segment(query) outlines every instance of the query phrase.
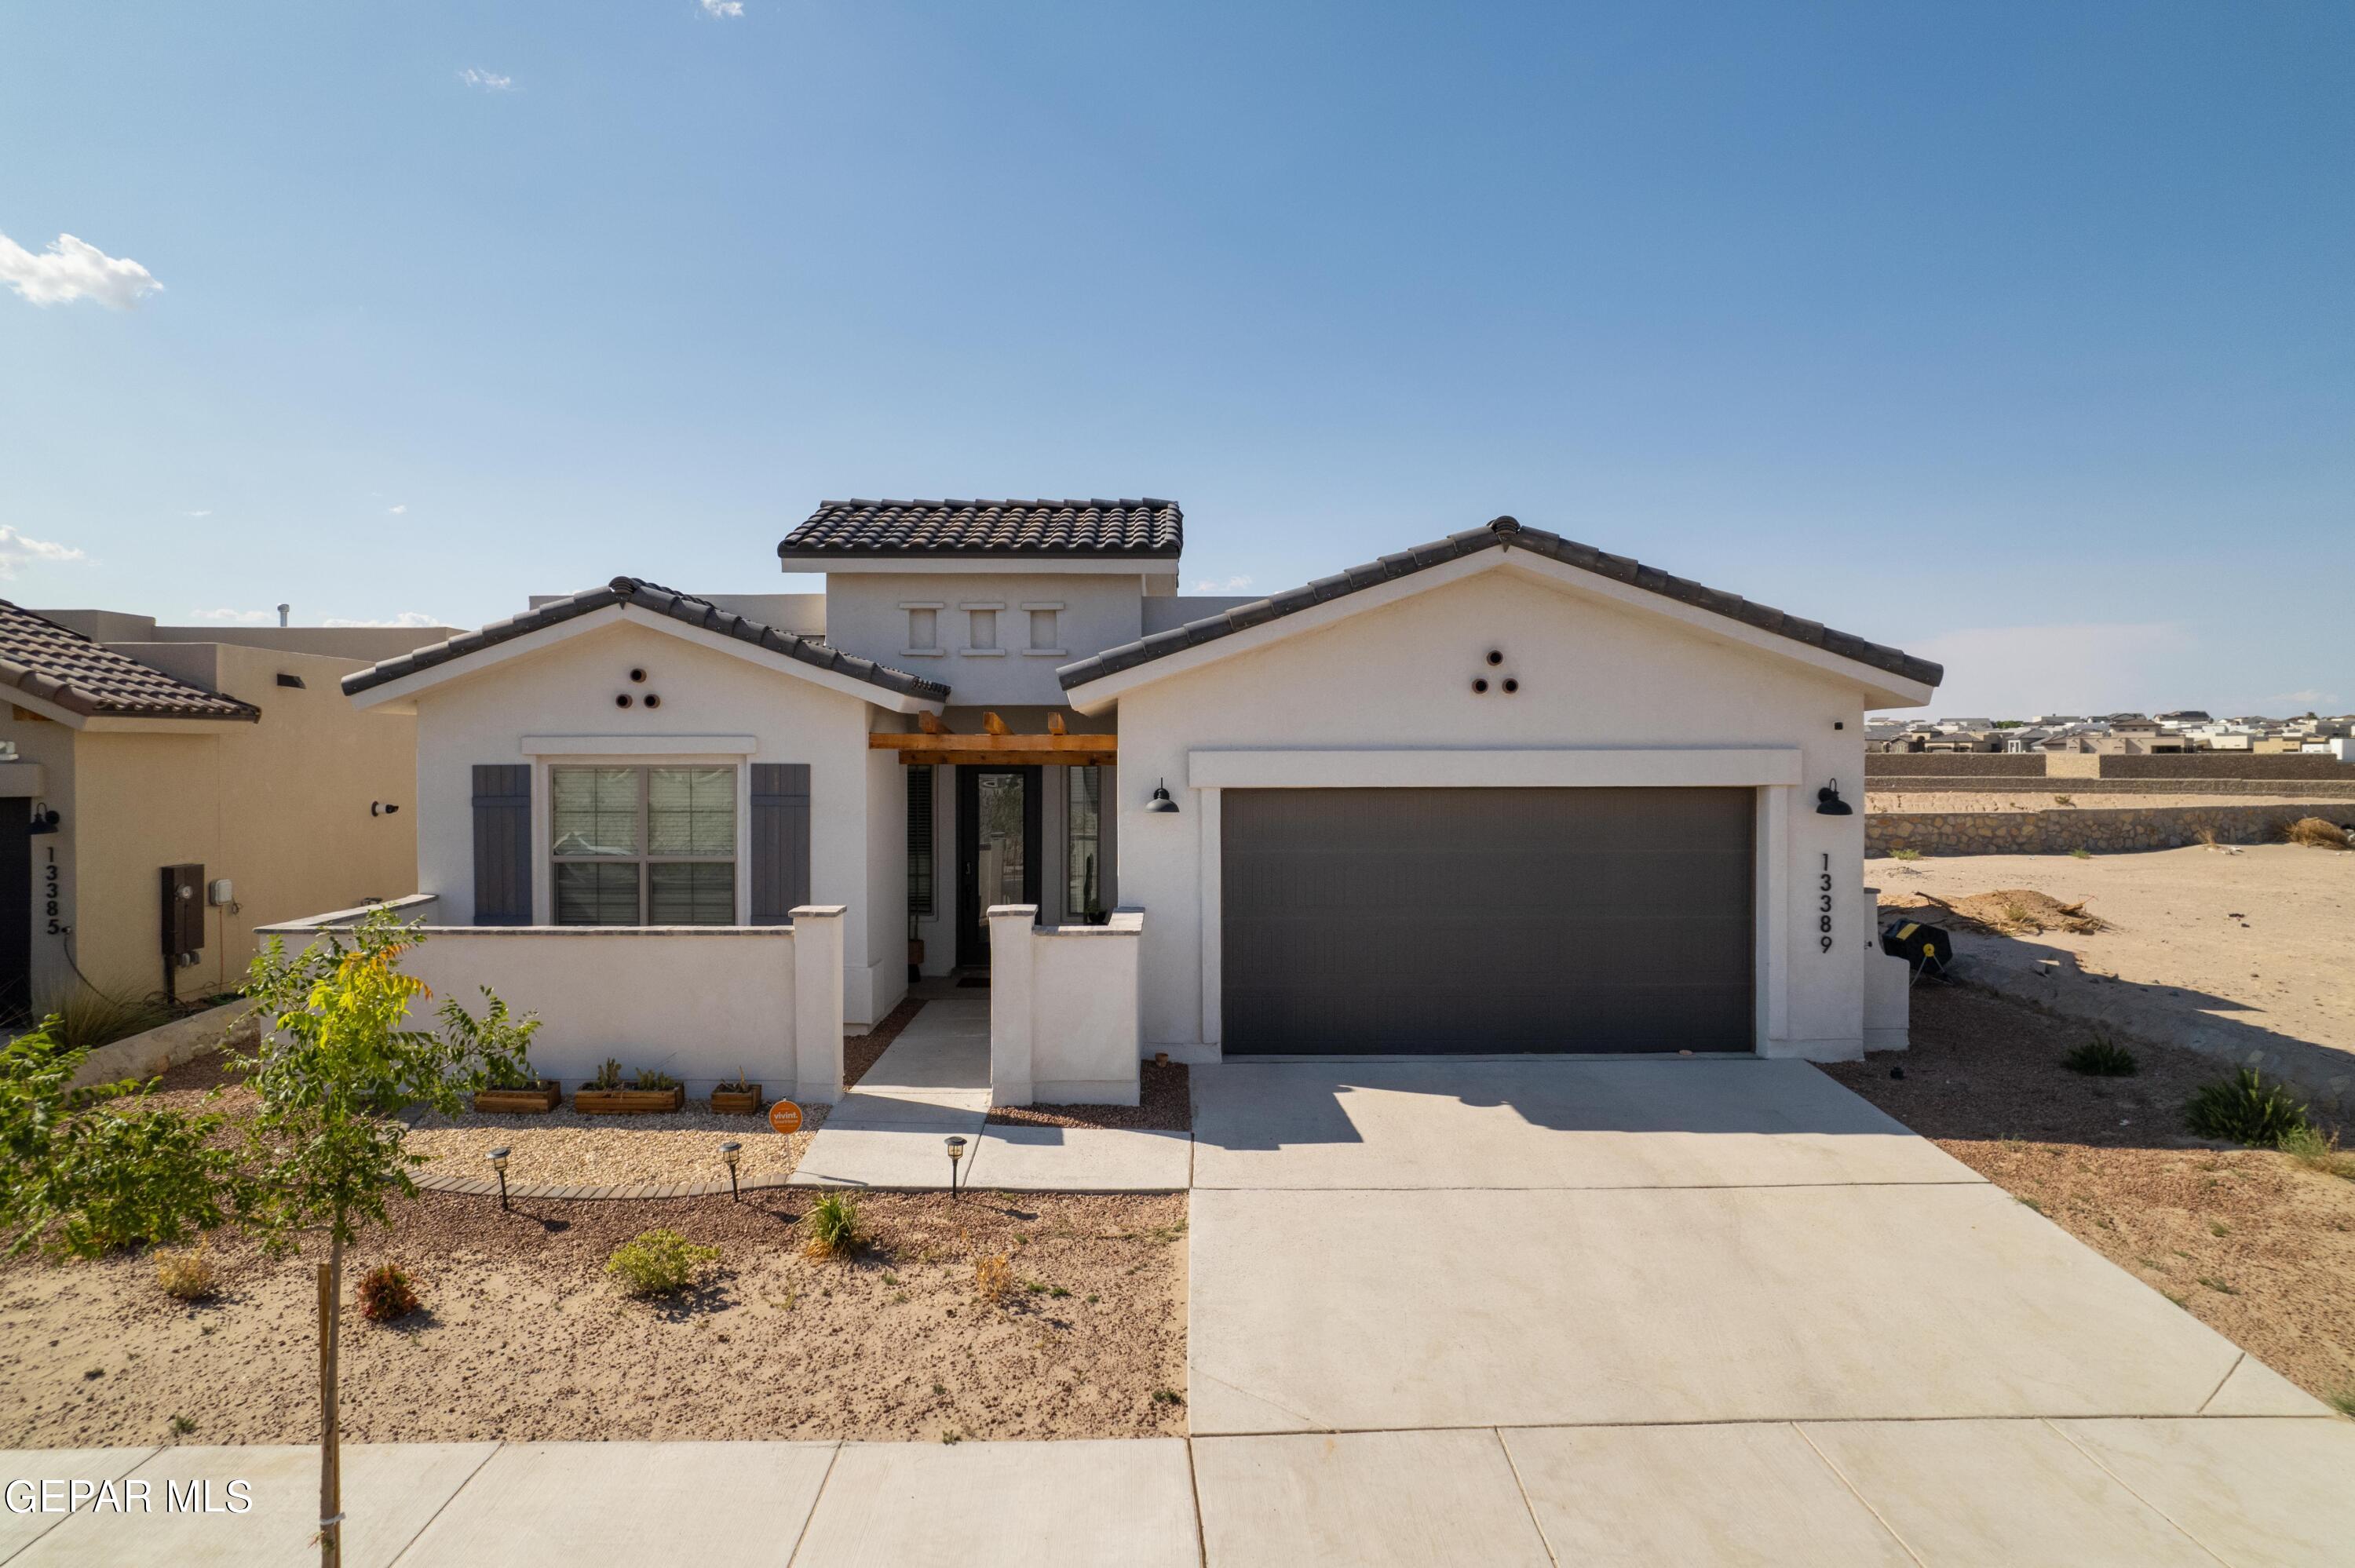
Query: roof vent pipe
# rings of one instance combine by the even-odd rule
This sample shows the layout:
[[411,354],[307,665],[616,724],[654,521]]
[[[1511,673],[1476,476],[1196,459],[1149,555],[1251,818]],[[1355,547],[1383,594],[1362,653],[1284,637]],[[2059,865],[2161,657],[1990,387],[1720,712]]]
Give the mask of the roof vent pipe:
[[276,607],[279,619],[279,626],[282,629],[289,627],[291,605],[284,603],[281,603]]

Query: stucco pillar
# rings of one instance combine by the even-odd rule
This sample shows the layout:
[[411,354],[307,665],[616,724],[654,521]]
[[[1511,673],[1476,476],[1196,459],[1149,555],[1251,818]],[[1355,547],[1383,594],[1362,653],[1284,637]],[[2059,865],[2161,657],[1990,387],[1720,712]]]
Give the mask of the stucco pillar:
[[1034,1103],[1033,1050],[1036,1021],[1033,952],[1036,906],[992,906],[987,911],[990,937],[990,1052],[991,1103],[995,1106],[1020,1106]]
[[791,1095],[797,1103],[837,1103],[843,1096],[844,951],[846,906],[801,906],[791,910],[793,960],[794,974],[792,1042],[794,1071]]

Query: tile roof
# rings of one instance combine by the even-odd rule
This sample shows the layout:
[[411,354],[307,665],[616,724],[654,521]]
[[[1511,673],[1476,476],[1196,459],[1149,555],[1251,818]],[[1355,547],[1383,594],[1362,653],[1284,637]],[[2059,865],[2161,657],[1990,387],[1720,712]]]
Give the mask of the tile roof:
[[1146,558],[1178,556],[1182,543],[1182,510],[1169,500],[1093,500],[1012,501],[826,501],[780,544],[777,553],[785,558],[874,559],[913,555],[945,557],[1011,555],[1098,556]]
[[946,700],[949,687],[842,652],[816,639],[783,631],[720,609],[706,599],[630,577],[616,577],[604,586],[549,601],[527,612],[350,673],[342,679],[343,691],[351,695],[600,609],[633,605],[698,628],[739,640],[813,666],[859,680],[894,693],[933,700]]
[[0,683],[85,717],[113,717],[259,720],[259,707],[193,686],[9,602],[0,599]]
[[1913,681],[1935,686],[1944,677],[1940,665],[1825,626],[1561,537],[1503,516],[1480,528],[1460,532],[1287,591],[1105,651],[1057,671],[1062,686],[1069,689],[1483,550],[1518,548],[1677,600]]

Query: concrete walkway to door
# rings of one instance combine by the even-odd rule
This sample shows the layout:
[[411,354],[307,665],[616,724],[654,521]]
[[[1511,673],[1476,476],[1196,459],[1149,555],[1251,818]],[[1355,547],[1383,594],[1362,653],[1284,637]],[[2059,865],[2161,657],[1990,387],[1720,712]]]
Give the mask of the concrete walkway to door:
[[[1206,1547],[1215,1563],[2322,1563],[2339,1560],[2318,1520],[2355,1520],[2355,1427],[1975,1173],[1803,1063],[1521,1058],[1198,1066],[1188,1390]],[[1395,1533],[1452,1549],[1392,1551]]]
[[945,1190],[951,1174],[943,1140],[952,1134],[966,1139],[961,1181],[983,1189],[1087,1192],[1183,1191],[1190,1182],[1191,1140],[1182,1132],[990,1124],[989,1004],[984,993],[929,1001],[826,1118],[790,1181],[795,1186],[847,1186],[904,1191]]

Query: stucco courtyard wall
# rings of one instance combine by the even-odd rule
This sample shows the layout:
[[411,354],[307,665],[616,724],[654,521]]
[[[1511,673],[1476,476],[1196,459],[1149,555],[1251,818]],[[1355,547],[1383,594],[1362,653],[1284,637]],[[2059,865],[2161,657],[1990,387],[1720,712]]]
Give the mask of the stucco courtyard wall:
[[[1215,966],[1205,968],[1206,943],[1219,939],[1205,893],[1218,878],[1215,808],[1190,778],[1194,752],[1314,749],[1349,753],[1328,763],[1345,772],[1357,754],[1425,752],[1431,767],[1464,753],[1463,785],[1486,782],[1484,753],[1545,748],[1692,751],[1762,748],[1790,753],[1789,783],[1759,789],[1758,1046],[1769,1054],[1840,1058],[1861,1050],[1863,968],[1871,918],[1860,893],[1863,837],[1862,693],[1852,681],[1714,633],[1700,616],[1685,623],[1527,573],[1508,556],[1501,566],[1450,577],[1437,567],[1414,590],[1363,612],[1125,693],[1120,701],[1120,902],[1152,911],[1142,956],[1145,1048],[1194,1060],[1217,1059],[1220,1032]],[[1836,777],[1859,814],[1817,815],[1815,789]],[[1821,876],[1830,876],[1834,947],[1817,944]],[[1145,810],[1155,784],[1165,779],[1182,808],[1174,815]],[[1488,694],[1473,693],[1475,677],[1490,677]],[[1515,695],[1498,689],[1504,676],[1519,682]]]
[[[420,942],[401,956],[402,970],[424,981],[433,995],[411,1008],[412,1022],[426,1027],[443,1004],[454,999],[480,1016],[487,986],[517,1014],[535,1013],[541,1022],[529,1051],[537,1073],[576,1089],[612,1058],[628,1074],[649,1067],[680,1079],[693,1097],[741,1073],[773,1096],[828,1103],[840,1097],[842,1016],[839,978],[843,913],[839,906],[798,908],[791,927],[477,927],[433,925],[434,900],[413,898],[394,906],[406,918],[426,920]],[[346,929],[357,911],[341,911],[267,929],[295,948],[329,929]]]
[[1140,947],[1145,914],[1133,908],[1115,911],[1104,926],[1035,927],[1035,906],[1001,906],[989,908],[991,955],[991,1085],[993,1105],[1063,1104],[1136,1105],[1140,1097]]
[[1879,857],[1897,849],[1927,854],[2067,853],[2077,849],[2104,853],[2175,848],[2200,842],[2203,828],[2222,842],[2241,844],[2271,842],[2291,822],[2311,815],[2336,821],[2355,821],[2355,804],[2318,801],[2289,804],[2143,808],[2069,808],[2013,811],[1876,813],[1865,818],[1867,853]]
[[[417,697],[418,887],[441,896],[438,922],[472,925],[474,883],[473,768],[475,764],[532,764],[535,920],[553,918],[548,768],[570,764],[702,762],[738,768],[738,921],[749,921],[750,763],[805,763],[811,768],[811,901],[850,907],[844,937],[844,1001],[850,1022],[868,1024],[886,1013],[905,990],[904,783],[888,754],[869,751],[868,737],[875,708],[858,698],[696,641],[602,615],[505,658],[496,649],[467,661],[473,670]],[[552,738],[573,748],[560,756],[545,750]],[[633,668],[647,672],[642,683],[628,679]],[[619,694],[632,694],[633,706],[618,707]]]

